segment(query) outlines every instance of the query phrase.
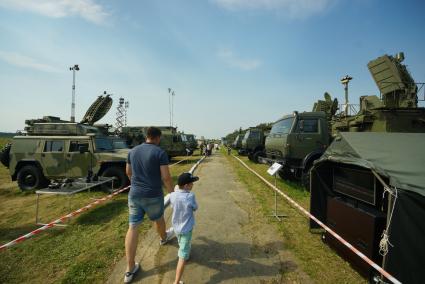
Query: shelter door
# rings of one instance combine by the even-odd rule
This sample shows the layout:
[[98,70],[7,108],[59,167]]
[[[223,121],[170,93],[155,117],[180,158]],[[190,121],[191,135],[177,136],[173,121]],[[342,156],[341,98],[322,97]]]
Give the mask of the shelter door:
[[46,177],[51,178],[55,178],[64,177],[64,146],[65,142],[62,140],[46,140],[44,146],[40,161],[42,165],[43,170]]
[[[78,141],[76,140],[71,142],[70,140],[68,150],[66,154],[66,169],[69,177],[86,177],[90,168],[93,167],[95,161],[93,160],[92,153],[92,149],[90,144],[88,140],[82,140]],[[80,153],[80,146],[86,147],[89,151],[88,152]]]

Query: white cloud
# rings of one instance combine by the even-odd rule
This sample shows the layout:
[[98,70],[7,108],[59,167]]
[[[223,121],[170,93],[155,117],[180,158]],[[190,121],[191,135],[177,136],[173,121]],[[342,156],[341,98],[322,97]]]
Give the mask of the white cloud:
[[210,0],[219,6],[226,9],[234,11],[239,10],[252,10],[259,9],[280,12],[282,12],[292,18],[303,18],[307,17],[311,15],[320,13],[324,11],[331,6],[335,2],[339,0]]
[[243,59],[234,54],[234,52],[227,48],[223,48],[218,50],[217,56],[229,65],[229,66],[241,69],[246,71],[253,70],[261,66],[262,63],[261,60],[255,59]]
[[4,61],[12,65],[14,65],[20,67],[34,69],[39,71],[50,72],[61,72],[58,69],[50,65],[42,63],[33,58],[19,54],[20,53],[0,51],[0,60]]
[[86,20],[97,24],[101,24],[105,23],[108,14],[101,5],[97,4],[92,0],[0,0],[0,7],[22,11],[27,11],[36,13],[45,16],[55,18],[60,18],[72,16],[79,16]]

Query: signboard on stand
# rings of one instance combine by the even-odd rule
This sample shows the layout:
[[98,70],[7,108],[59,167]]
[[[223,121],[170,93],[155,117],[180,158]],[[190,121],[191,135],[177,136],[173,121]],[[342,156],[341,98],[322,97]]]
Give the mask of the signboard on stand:
[[275,162],[267,171],[268,174],[272,176],[276,175],[276,174],[283,166],[284,165]]

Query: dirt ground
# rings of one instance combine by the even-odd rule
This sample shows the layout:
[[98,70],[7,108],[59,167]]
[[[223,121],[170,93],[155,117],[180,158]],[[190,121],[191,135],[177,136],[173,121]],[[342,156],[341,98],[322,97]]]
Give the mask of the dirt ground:
[[[247,190],[237,179],[235,174],[224,157],[217,153],[205,160],[194,173],[200,177],[200,181],[195,184],[194,189],[199,206],[196,216],[196,223],[193,234],[191,259],[186,267],[182,280],[186,283],[309,283],[314,282],[298,267],[296,259],[287,251],[280,235],[273,225],[268,224],[267,219],[260,212],[259,206],[255,203]],[[136,260],[141,263],[141,269],[135,278],[134,283],[171,283],[174,279],[178,246],[176,238],[166,246],[160,247],[158,235],[152,228],[147,234],[140,239]],[[110,277],[107,283],[122,283],[126,266],[125,258],[118,263]],[[169,225],[171,208],[165,214]]]

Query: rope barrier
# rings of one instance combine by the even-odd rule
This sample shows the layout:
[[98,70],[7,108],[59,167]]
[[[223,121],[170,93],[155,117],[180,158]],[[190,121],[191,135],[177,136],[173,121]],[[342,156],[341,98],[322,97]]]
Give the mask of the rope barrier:
[[[59,218],[39,228],[17,238],[7,243],[0,246],[0,251],[5,250],[5,249],[22,242],[50,228],[51,228],[60,223],[63,223],[64,221],[82,213],[82,212],[86,211],[99,204],[104,202],[129,189],[130,185],[121,189],[117,190],[110,194],[105,197],[97,199],[97,200],[81,208]],[[192,173],[194,170],[205,157],[203,157],[191,168]],[[170,167],[178,164],[189,159],[187,158],[179,161],[175,163],[170,165]]]
[[129,189],[131,186],[127,186],[112,193],[105,197],[99,199],[79,209],[61,217],[43,226],[24,235],[20,237],[1,246],[0,247],[0,251],[19,243],[20,243],[30,238],[35,235],[39,234],[44,231],[55,226],[57,224],[62,223],[66,220],[79,214],[93,207],[94,206],[104,202],[105,201],[112,198],[122,192]]
[[236,159],[246,168],[254,174],[264,182],[275,191],[285,198],[288,202],[296,208],[300,210],[306,216],[313,220],[334,237],[371,266],[384,276],[388,280],[395,284],[400,284],[402,283],[374,262],[365,255],[358,250],[352,245],[327,226],[301,206],[288,196],[259,174],[253,170],[241,160],[237,156],[231,155]]

